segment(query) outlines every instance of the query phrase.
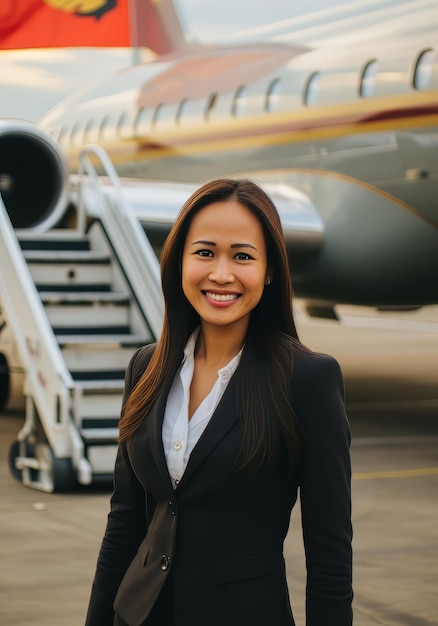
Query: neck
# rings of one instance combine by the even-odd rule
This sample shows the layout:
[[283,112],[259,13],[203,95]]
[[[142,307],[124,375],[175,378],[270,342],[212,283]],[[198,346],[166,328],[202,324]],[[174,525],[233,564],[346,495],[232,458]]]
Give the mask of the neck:
[[197,342],[195,357],[207,364],[213,365],[220,364],[224,364],[231,360],[240,350],[244,343],[246,332],[237,332],[233,329],[217,328],[210,328],[202,324]]

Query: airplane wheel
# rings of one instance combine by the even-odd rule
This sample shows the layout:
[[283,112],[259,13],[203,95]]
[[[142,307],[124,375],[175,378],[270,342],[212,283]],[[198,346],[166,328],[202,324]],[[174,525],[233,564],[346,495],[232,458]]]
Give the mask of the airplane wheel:
[[41,467],[38,471],[38,482],[44,484],[44,490],[57,493],[71,490],[77,484],[76,475],[70,458],[57,458],[53,455],[53,451],[47,443],[37,443],[35,450],[35,456],[41,465]]
[[[8,466],[11,474],[14,479],[22,483],[22,470],[16,467],[16,459],[22,455],[22,448],[19,447],[24,444],[16,439],[11,445],[9,449],[8,456]],[[34,452],[34,447],[32,444],[26,443],[26,456],[33,456]]]
[[[31,486],[46,492],[64,492],[70,490],[77,484],[76,475],[74,471],[71,459],[65,458],[59,459],[54,457],[53,453],[50,447],[47,443],[39,443],[35,445],[30,443],[26,443],[25,454],[28,457],[35,458],[38,462],[39,468],[33,468],[29,469],[30,475]],[[10,447],[8,455],[8,464],[11,474],[15,480],[22,482],[23,478],[23,470],[16,467],[16,459],[23,454],[22,442],[15,440]]]

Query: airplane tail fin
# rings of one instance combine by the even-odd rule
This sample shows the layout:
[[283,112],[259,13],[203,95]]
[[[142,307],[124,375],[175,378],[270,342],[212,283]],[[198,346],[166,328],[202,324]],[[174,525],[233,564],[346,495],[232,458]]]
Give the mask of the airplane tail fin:
[[0,49],[48,48],[61,47],[125,47],[129,46],[148,47],[159,54],[163,54],[184,48],[188,45],[178,16],[172,0],[79,0],[75,2],[65,2],[65,0],[20,0],[20,2],[0,2]]

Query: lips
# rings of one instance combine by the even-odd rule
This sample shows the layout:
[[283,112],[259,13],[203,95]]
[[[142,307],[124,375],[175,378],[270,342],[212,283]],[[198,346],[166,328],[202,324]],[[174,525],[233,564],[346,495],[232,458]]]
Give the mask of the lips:
[[205,296],[211,300],[219,302],[231,302],[235,300],[239,297],[239,294],[233,293],[219,293],[207,291],[203,292]]

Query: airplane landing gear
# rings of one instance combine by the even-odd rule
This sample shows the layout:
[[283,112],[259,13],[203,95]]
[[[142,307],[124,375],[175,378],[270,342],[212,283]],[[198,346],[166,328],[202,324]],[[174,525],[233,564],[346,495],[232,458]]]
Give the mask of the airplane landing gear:
[[16,441],[10,447],[8,458],[9,469],[13,477],[27,486],[49,493],[63,492],[72,489],[76,482],[76,475],[70,458],[56,458],[51,448],[47,442],[39,442],[35,444],[27,441]]

